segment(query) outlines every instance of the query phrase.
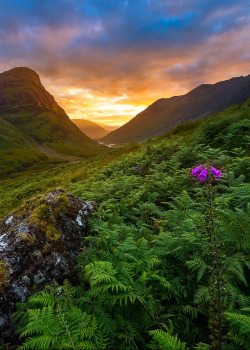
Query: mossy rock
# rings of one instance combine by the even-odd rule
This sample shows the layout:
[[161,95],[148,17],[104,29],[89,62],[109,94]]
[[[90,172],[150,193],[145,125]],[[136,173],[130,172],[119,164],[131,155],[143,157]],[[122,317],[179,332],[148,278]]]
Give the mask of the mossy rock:
[[[0,316],[7,320],[13,311],[16,302],[23,302],[34,292],[42,289],[47,285],[55,283],[61,283],[64,278],[72,279],[76,278],[74,272],[75,259],[82,246],[84,236],[86,235],[88,227],[88,219],[96,208],[95,202],[86,202],[74,196],[59,188],[55,188],[47,193],[31,199],[26,202],[17,209],[8,215],[2,222],[0,227]],[[7,325],[4,325],[2,332],[6,334],[5,339],[8,339],[9,329],[8,331],[9,324],[6,320]]]

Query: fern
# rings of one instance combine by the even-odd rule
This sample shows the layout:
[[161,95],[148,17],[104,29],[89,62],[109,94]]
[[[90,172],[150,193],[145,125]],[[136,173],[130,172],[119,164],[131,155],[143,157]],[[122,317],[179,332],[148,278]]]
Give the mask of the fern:
[[173,336],[167,333],[162,330],[155,330],[149,332],[153,337],[153,342],[151,342],[150,347],[152,349],[158,349],[160,346],[160,349],[165,350],[163,349],[170,350],[170,349],[177,350],[186,350],[186,344],[180,341],[177,336]]
[[229,321],[230,325],[231,334],[230,336],[230,340],[234,342],[239,348],[243,348],[247,349],[250,348],[250,315],[244,314],[243,313],[244,311],[249,312],[249,308],[245,308],[247,309],[242,309],[242,313],[231,312],[227,312],[226,315]]

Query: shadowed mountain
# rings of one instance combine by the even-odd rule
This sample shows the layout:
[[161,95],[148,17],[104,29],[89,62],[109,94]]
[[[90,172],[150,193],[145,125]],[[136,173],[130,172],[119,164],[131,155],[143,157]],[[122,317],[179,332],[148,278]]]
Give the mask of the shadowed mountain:
[[243,77],[238,77],[234,78],[214,84],[202,84],[185,95],[159,99],[134,118],[124,125],[101,139],[105,143],[112,143],[117,144],[128,143],[132,141],[141,141],[164,134],[169,130],[179,124],[198,119],[223,110],[234,104],[240,104],[246,101],[250,96],[250,75]]
[[18,67],[0,74],[0,154],[2,155],[0,163],[0,169],[19,170],[35,163],[48,160],[49,162],[61,159],[67,160],[88,157],[99,153],[105,151],[105,148],[92,140],[80,131],[74,123],[69,118],[63,109],[58,105],[53,96],[46,91],[41,82],[37,73],[29,68],[23,67]]
[[83,119],[72,119],[72,122],[84,133],[89,137],[92,139],[98,139],[103,137],[107,135],[109,131],[106,130],[102,127],[91,121]]

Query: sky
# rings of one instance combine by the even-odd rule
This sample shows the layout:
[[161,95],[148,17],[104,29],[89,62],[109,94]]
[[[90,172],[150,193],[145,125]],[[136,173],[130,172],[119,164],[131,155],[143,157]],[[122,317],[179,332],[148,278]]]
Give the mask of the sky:
[[0,0],[0,72],[19,66],[29,67],[37,71],[43,84],[65,110],[71,118],[86,119],[111,125],[122,125],[159,98],[183,94],[203,83],[213,83],[233,77],[250,74],[250,0],[233,1],[226,0],[80,0]]

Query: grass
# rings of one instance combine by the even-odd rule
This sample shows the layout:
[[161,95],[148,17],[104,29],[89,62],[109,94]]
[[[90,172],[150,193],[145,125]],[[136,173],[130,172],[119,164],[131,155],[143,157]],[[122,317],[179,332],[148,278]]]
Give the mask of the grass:
[[39,169],[53,165],[57,164],[62,161],[62,160],[47,155],[41,152],[35,147],[30,139],[26,137],[15,127],[0,117],[1,128],[0,133],[0,177],[4,177],[11,173],[16,173],[20,171],[24,170],[28,168]]
[[139,145],[135,143],[127,146],[121,149],[110,150],[107,154],[94,157],[74,163],[60,164],[52,167],[48,164],[44,165],[44,169],[31,169],[17,173],[12,174],[0,180],[0,217],[2,217],[15,208],[28,198],[38,195],[53,187],[62,187],[69,188],[71,184],[80,181],[84,181],[98,173],[99,169],[104,167],[108,164],[120,158],[122,154],[127,154],[131,152],[135,152],[139,147]]

